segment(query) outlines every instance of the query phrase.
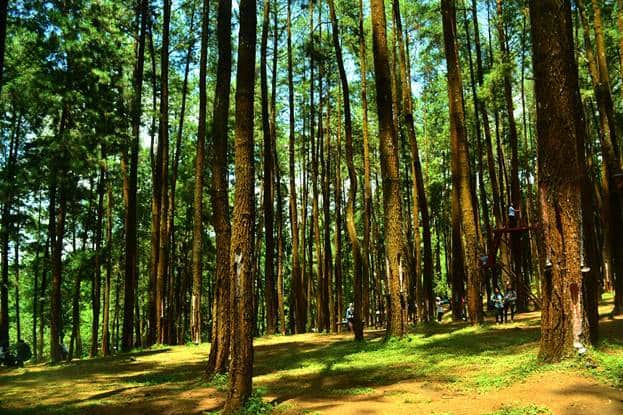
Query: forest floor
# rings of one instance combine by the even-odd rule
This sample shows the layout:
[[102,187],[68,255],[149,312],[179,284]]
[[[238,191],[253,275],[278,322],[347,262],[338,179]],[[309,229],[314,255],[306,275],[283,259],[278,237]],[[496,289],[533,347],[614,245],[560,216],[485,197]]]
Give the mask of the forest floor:
[[[354,343],[348,334],[334,335],[312,334],[264,337],[255,341],[254,385],[258,395],[272,404],[272,413],[289,415],[304,414],[451,414],[526,415],[549,414],[572,415],[623,415],[623,318],[610,318],[606,315],[612,305],[603,304],[600,324],[601,343],[586,355],[553,365],[541,364],[537,358],[539,333],[539,313],[520,314],[514,323],[503,325],[486,324],[477,328],[448,321],[416,329],[402,340],[383,341],[383,331],[369,331],[363,344]],[[209,352],[209,343],[196,346],[181,346],[158,348],[104,358],[87,359],[55,366],[43,364],[28,365],[23,369],[0,372],[0,414],[168,414],[211,414],[222,408],[227,388],[227,378],[217,377],[209,381],[203,377],[203,368]],[[259,405],[247,413],[259,413],[265,406]]]

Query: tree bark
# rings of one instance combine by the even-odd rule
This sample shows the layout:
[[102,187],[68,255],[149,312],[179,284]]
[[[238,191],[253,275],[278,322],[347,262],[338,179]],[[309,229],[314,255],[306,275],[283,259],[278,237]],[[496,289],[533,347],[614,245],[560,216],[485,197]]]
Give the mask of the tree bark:
[[447,65],[448,89],[450,121],[450,127],[453,185],[458,187],[458,203],[453,204],[454,209],[459,209],[460,221],[460,229],[453,228],[453,232],[461,232],[463,251],[463,257],[467,278],[467,299],[470,324],[478,324],[483,320],[480,293],[481,289],[480,260],[479,256],[480,244],[475,208],[473,201],[470,180],[471,176],[470,169],[467,137],[464,120],[461,73],[456,42],[456,13],[454,0],[442,0],[441,4],[444,39],[444,47]]
[[253,239],[255,216],[255,207],[254,130],[254,94],[255,72],[256,26],[256,2],[252,0],[241,0],[239,8],[240,12],[240,27],[239,36],[236,101],[235,156],[235,172],[236,182],[232,228],[230,269],[231,293],[231,318],[238,324],[232,325],[231,360],[229,373],[230,377],[230,388],[224,410],[225,415],[235,413],[245,404],[252,392],[253,352],[252,336],[253,320],[253,269],[255,261]]
[[137,280],[137,264],[138,260],[137,243],[137,198],[138,164],[140,132],[141,106],[143,75],[145,47],[145,37],[147,21],[148,0],[141,0],[136,15],[140,15],[140,27],[139,36],[136,47],[137,51],[137,59],[134,72],[134,85],[132,111],[132,134],[129,183],[125,222],[125,273],[124,306],[122,344],[122,350],[127,351],[133,347],[134,311]]
[[97,211],[94,247],[95,251],[94,264],[95,268],[93,277],[92,290],[92,313],[91,340],[90,357],[96,356],[98,352],[99,318],[100,313],[101,285],[101,253],[102,231],[104,208],[105,169],[104,165],[105,155],[102,149],[102,159],[100,162],[100,175],[97,187],[98,200]]
[[9,346],[10,342],[9,337],[9,303],[8,299],[9,277],[9,242],[12,225],[11,212],[13,201],[14,184],[16,172],[17,155],[20,143],[20,133],[22,116],[14,111],[13,116],[13,125],[9,149],[8,159],[3,174],[8,187],[2,207],[2,228],[0,233],[1,255],[2,264],[0,290],[0,346],[6,350]]
[[[200,52],[199,75],[199,115],[197,137],[197,148],[195,160],[195,176],[193,210],[192,268],[191,323],[191,340],[196,344],[201,343],[202,328],[201,307],[202,281],[203,223],[203,191],[205,148],[207,101],[206,85],[209,19],[209,0],[204,0],[202,10],[202,23]],[[213,339],[210,355],[214,354],[212,348],[218,348],[215,343],[215,339]],[[217,255],[221,247],[217,242]],[[227,114],[225,114],[225,124],[227,121]],[[219,275],[217,272],[216,278],[217,282]],[[215,203],[215,211],[218,209]],[[218,118],[215,117],[215,124]]]
[[108,175],[109,175],[106,171],[107,191],[106,220],[106,273],[104,287],[104,300],[103,307],[102,330],[102,353],[105,357],[111,354],[110,335],[110,300],[111,280],[113,259],[112,242],[112,213],[113,205],[112,182]]
[[265,230],[265,254],[264,269],[265,283],[264,298],[266,305],[267,328],[266,332],[270,335],[276,333],[277,323],[276,296],[274,270],[274,255],[275,251],[274,240],[274,221],[273,176],[273,146],[269,115],[267,69],[268,65],[267,58],[267,48],[271,5],[270,0],[264,0],[263,17],[260,52],[261,98],[262,127],[263,135],[263,184],[264,188],[263,195],[263,202]]
[[4,84],[3,80],[4,60],[5,51],[6,35],[7,22],[8,8],[8,0],[3,0],[0,5],[0,93],[1,95],[3,84]]
[[[393,7],[396,25],[395,29],[397,37],[400,60],[400,74],[402,94],[402,108],[401,121],[406,131],[410,147],[412,179],[415,188],[413,192],[414,201],[413,212],[414,218],[418,215],[418,206],[421,219],[424,251],[423,256],[423,294],[426,321],[429,321],[434,318],[433,279],[433,264],[430,221],[427,198],[425,190],[418,146],[414,125],[410,75],[407,69],[407,50],[402,33],[402,24],[399,4],[399,0],[393,0]],[[418,221],[414,220],[414,233],[419,233]],[[415,238],[418,243],[414,251],[419,250],[419,238]],[[419,279],[417,272],[413,274]]]
[[616,127],[614,120],[613,103],[609,82],[607,68],[605,68],[605,58],[599,57],[605,54],[603,45],[600,47],[600,38],[603,43],[603,34],[597,34],[597,20],[599,7],[595,7],[595,24],[597,51],[597,57],[594,55],[590,40],[589,22],[586,16],[583,0],[577,2],[584,34],[584,41],[591,79],[598,108],[599,116],[600,139],[605,176],[602,180],[604,199],[603,215],[607,229],[604,236],[609,237],[609,240],[604,242],[609,246],[612,257],[611,261],[615,279],[615,301],[613,313],[620,314],[623,310],[623,248],[619,241],[619,236],[623,230],[623,197],[617,189],[615,178],[621,174],[620,157]]
[[391,76],[387,46],[386,23],[384,8],[384,0],[371,0],[371,6],[374,64],[376,77],[377,109],[379,124],[379,149],[381,162],[385,239],[385,259],[387,274],[389,300],[388,305],[389,311],[387,331],[387,335],[401,337],[405,330],[400,295],[400,281],[402,273],[403,253],[402,216],[397,136],[393,118],[391,82]]
[[370,241],[371,230],[372,202],[369,135],[368,114],[367,85],[367,57],[365,35],[363,23],[364,15],[362,0],[359,0],[359,57],[361,84],[362,129],[363,141],[364,187],[363,188],[364,221],[363,250],[363,257],[364,301],[364,317],[367,317],[369,325],[371,323],[369,293],[364,287],[371,281],[371,271],[370,260],[371,256]]
[[[169,204],[167,230],[167,236],[170,246],[170,254],[172,258],[176,258],[175,251],[175,219],[176,206],[175,201],[177,180],[181,153],[181,149],[188,91],[188,82],[190,66],[195,42],[194,26],[195,18],[195,2],[192,5],[189,27],[190,38],[185,59],[184,74],[182,86],[182,97],[176,141],[171,180],[171,187],[169,195]],[[168,298],[168,304],[166,324],[166,335],[168,344],[177,344],[177,330],[176,323],[179,310],[179,305],[177,301],[181,283],[180,278],[174,279],[174,263],[169,263],[169,277],[167,294]]]
[[539,176],[539,196],[545,245],[542,254],[546,258],[546,270],[543,285],[540,358],[546,361],[557,361],[571,354],[575,347],[581,348],[586,335],[584,331],[583,312],[582,277],[580,268],[581,232],[581,185],[578,146],[585,132],[575,59],[570,1],[566,0],[530,0],[530,6],[533,46],[533,60],[537,106],[538,154]]
[[228,195],[228,127],[231,77],[231,0],[219,0],[217,22],[218,55],[217,74],[213,120],[214,141],[212,171],[212,184],[213,224],[216,234],[216,266],[214,302],[213,313],[212,346],[207,370],[211,373],[221,373],[226,372],[229,366],[232,306],[230,302],[230,254],[231,232]]

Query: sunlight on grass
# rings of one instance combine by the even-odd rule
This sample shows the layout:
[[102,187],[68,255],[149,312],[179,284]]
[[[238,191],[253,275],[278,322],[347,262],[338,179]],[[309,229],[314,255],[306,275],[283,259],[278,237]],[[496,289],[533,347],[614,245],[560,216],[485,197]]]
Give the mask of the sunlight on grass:
[[[303,396],[330,400],[369,399],[365,395],[392,397],[404,404],[430,405],[429,395],[386,388],[404,382],[416,382],[423,387],[450,394],[481,395],[525,381],[537,373],[549,372],[590,376],[600,383],[619,387],[623,386],[623,341],[620,335],[620,321],[603,319],[603,341],[585,355],[557,364],[543,364],[537,358],[539,333],[538,314],[533,314],[513,324],[498,326],[486,324],[478,327],[452,323],[422,325],[401,339],[383,339],[383,332],[371,332],[366,342],[358,343],[343,335],[307,334],[288,336],[274,336],[256,339],[255,394],[245,413],[307,413],[306,408],[297,408],[296,399]],[[224,374],[205,379],[204,371],[210,344],[158,347],[121,354],[112,357],[88,359],[55,366],[41,364],[0,373],[1,408],[9,405],[10,414],[80,414],[103,407],[120,409],[146,400],[156,402],[164,395],[174,399],[186,392],[198,391],[190,399],[206,399],[214,402],[208,412],[218,410],[228,388],[228,377]],[[552,413],[545,407],[515,405],[500,408],[491,415],[539,415]],[[269,402],[281,402],[275,406],[261,397],[270,396]],[[611,307],[603,306],[604,313]]]

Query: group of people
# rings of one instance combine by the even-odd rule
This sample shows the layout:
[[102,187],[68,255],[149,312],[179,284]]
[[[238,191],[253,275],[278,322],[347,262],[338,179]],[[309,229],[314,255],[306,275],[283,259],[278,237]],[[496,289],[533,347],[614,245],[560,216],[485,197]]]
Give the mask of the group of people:
[[517,293],[513,287],[509,284],[507,284],[505,292],[503,294],[497,286],[495,288],[490,300],[492,306],[495,311],[496,323],[500,324],[508,322],[508,316],[510,312],[511,322],[514,322],[514,317],[516,309]]

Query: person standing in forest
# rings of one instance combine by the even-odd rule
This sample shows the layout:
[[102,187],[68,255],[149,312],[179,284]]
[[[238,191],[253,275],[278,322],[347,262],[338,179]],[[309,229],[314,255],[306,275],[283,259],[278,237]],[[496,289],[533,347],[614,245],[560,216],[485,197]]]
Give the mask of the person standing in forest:
[[444,310],[441,298],[440,297],[436,297],[436,301],[435,303],[436,305],[437,321],[440,322],[442,321]]
[[513,204],[511,202],[509,205],[508,214],[508,219],[509,227],[512,228],[516,228],[518,223],[517,218],[517,214],[520,212],[519,209],[514,208]]
[[348,324],[349,330],[349,332],[353,332],[354,328],[354,308],[353,303],[350,303],[348,308],[346,311],[346,319]]
[[508,314],[510,310],[511,316],[511,322],[514,322],[514,316],[516,307],[517,293],[509,282],[506,287],[506,290],[504,294],[504,322],[507,323],[508,321]]
[[494,293],[491,297],[491,302],[493,305],[495,311],[496,323],[502,324],[503,322],[504,299],[504,297],[500,291],[500,289],[496,287]]

